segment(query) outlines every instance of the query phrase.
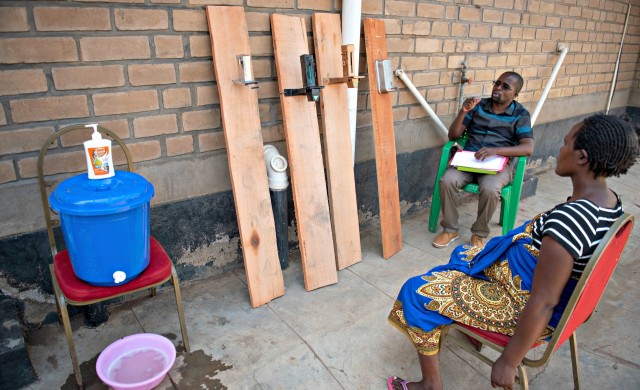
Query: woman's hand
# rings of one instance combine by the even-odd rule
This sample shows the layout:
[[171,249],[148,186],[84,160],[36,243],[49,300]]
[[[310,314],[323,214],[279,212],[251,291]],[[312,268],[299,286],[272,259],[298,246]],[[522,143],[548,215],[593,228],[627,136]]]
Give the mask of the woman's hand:
[[497,359],[492,368],[491,375],[491,383],[492,387],[496,388],[497,387],[510,390],[513,389],[517,367],[507,363],[505,358],[504,360],[502,356]]

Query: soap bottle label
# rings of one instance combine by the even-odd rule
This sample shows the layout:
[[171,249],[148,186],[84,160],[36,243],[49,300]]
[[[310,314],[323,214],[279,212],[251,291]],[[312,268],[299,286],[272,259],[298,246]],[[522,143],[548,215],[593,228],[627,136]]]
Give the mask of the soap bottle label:
[[93,172],[96,176],[100,176],[109,174],[111,168],[109,165],[109,147],[104,146],[102,147],[98,147],[88,148],[89,153],[91,156],[91,163]]

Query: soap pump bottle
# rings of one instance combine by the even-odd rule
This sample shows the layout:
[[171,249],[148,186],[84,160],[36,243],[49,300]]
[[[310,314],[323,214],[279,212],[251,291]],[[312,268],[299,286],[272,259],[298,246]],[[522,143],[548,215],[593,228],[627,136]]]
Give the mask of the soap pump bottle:
[[89,179],[101,179],[113,177],[115,174],[112,158],[112,150],[111,141],[107,139],[103,139],[100,133],[97,129],[98,125],[96,124],[85,125],[85,127],[93,127],[92,139],[84,142],[84,147],[88,170],[88,175]]

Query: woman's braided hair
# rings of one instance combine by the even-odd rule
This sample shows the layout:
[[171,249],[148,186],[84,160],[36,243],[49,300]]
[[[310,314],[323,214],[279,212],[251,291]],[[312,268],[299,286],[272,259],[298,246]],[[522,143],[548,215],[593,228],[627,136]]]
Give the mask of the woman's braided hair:
[[574,141],[574,150],[584,149],[588,156],[591,171],[598,177],[619,176],[626,173],[635,162],[640,152],[637,130],[633,128],[629,122],[618,117],[609,115],[596,114],[585,119],[582,126],[576,133]]

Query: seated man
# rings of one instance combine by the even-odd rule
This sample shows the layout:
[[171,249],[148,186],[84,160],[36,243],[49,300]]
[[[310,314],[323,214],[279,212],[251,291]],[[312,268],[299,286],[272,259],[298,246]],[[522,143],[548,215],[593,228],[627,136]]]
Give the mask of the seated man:
[[[514,100],[523,86],[523,78],[517,72],[505,72],[494,83],[491,98],[469,98],[465,100],[460,111],[449,128],[448,138],[455,141],[467,130],[468,140],[464,149],[475,152],[475,156],[479,161],[496,154],[508,157],[527,156],[532,155],[534,143],[529,112],[521,104]],[[484,247],[483,239],[489,236],[490,230],[488,225],[500,200],[500,193],[503,187],[511,182],[515,163],[511,157],[504,169],[496,174],[484,174],[460,171],[450,166],[440,180],[440,192],[443,218],[441,222],[444,231],[433,242],[433,246],[439,248],[446,247],[459,237],[458,212],[458,200],[457,195],[462,187],[475,180],[479,186],[479,196],[477,218],[471,229],[472,234],[470,242],[473,246]]]

